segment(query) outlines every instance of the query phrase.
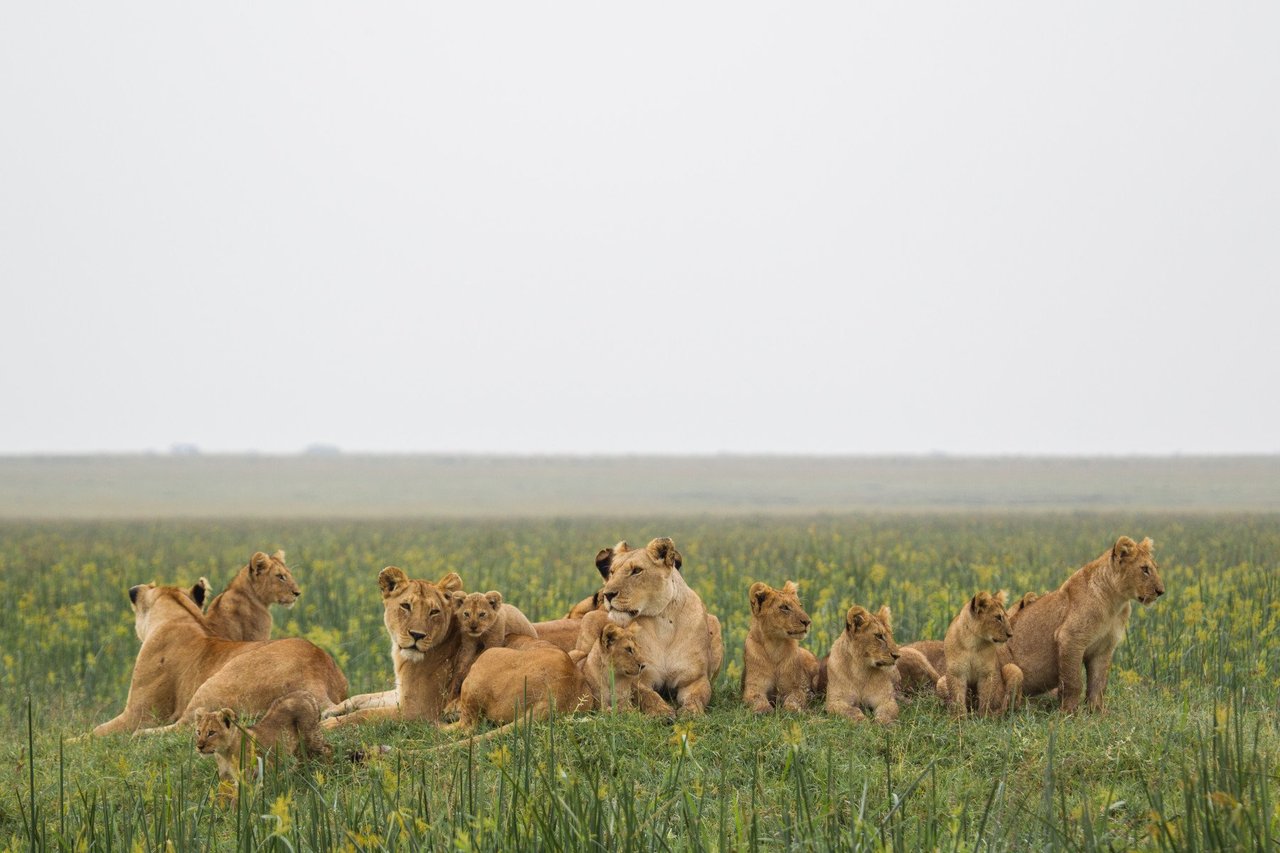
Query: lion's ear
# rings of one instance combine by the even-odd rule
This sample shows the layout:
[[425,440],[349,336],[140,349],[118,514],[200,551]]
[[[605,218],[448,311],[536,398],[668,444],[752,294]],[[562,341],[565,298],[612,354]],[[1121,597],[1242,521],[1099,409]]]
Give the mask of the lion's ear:
[[619,640],[625,636],[625,631],[620,627],[613,623],[607,623],[602,632],[601,638],[606,649],[611,647]]
[[[608,580],[611,573],[611,567],[615,552],[615,548],[607,548],[599,550],[595,558],[595,564],[598,571],[604,580]],[[620,543],[622,546],[626,543]]]
[[798,585],[795,581],[787,580],[784,584],[782,591],[785,593],[798,594]]
[[200,577],[196,584],[192,587],[189,594],[192,600],[196,603],[197,607],[203,609],[207,595],[211,590],[211,586],[206,577]]
[[491,607],[496,610],[502,605],[503,599],[502,595],[499,591],[491,590],[485,594],[485,598],[489,602]]
[[238,716],[236,711],[230,708],[224,708],[220,710],[219,714],[222,720],[223,724],[229,727],[234,725],[238,719]]
[[464,604],[467,594],[460,590],[446,592],[446,600],[452,603],[455,608],[460,608]]
[[975,594],[971,599],[968,606],[971,612],[975,614],[979,613],[981,605],[978,594]]
[[274,559],[281,562],[285,562],[286,554],[283,549],[278,549],[273,555]]
[[846,629],[852,631],[861,627],[866,621],[866,613],[865,609],[856,605],[849,609],[846,616]]
[[676,559],[679,553],[671,539],[667,537],[660,537],[652,540],[646,547],[647,552],[656,561],[661,562],[670,567],[675,567]]
[[1000,589],[994,596],[994,601],[1002,607],[1005,607],[1008,596],[1007,590]]
[[749,589],[749,597],[752,614],[758,614],[769,595],[772,590],[765,582],[754,582]]
[[882,621],[887,630],[892,631],[892,612],[887,604],[881,607],[877,614],[878,618]]
[[1112,549],[1114,562],[1123,562],[1130,558],[1138,546],[1130,537],[1121,535]]
[[1140,544],[1141,549],[1149,553],[1154,548],[1154,544],[1153,540],[1149,537],[1145,537]]
[[440,589],[446,591],[460,590],[464,589],[462,580],[456,572],[449,572],[438,580],[435,585]]
[[270,558],[263,552],[254,552],[250,560],[249,566],[253,574],[264,574],[270,567]]
[[388,566],[381,571],[378,576],[378,582],[384,598],[393,594],[399,589],[409,582],[407,576],[400,568],[393,566]]
[[140,584],[129,588],[128,595],[132,605],[136,607],[138,594],[142,587],[144,586]]

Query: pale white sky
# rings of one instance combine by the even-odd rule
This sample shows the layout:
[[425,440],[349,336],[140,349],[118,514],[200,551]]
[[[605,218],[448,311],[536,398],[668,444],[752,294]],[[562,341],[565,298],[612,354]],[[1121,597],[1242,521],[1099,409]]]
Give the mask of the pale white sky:
[[190,441],[207,450],[295,451],[314,441],[370,451],[1147,453],[1280,451],[1280,5],[1269,3],[726,3],[105,3],[5,3],[0,20],[0,453],[160,449]]

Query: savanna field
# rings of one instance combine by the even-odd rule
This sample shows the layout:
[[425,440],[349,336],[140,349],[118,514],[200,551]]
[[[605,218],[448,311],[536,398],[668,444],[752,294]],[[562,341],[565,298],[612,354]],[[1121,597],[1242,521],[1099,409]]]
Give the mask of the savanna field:
[[[0,717],[0,843],[11,849],[755,849],[891,848],[896,849],[1272,849],[1280,837],[1280,799],[1274,791],[1280,687],[1280,515],[1100,513],[970,514],[440,521],[0,522],[0,598],[4,603]],[[364,747],[368,761],[269,765],[263,783],[232,808],[217,804],[215,764],[195,754],[191,733],[70,741],[122,709],[137,644],[126,589],[139,581],[190,584],[203,574],[220,590],[254,550],[284,548],[304,594],[293,610],[275,609],[275,636],[303,635],[333,653],[356,692],[389,689],[393,680],[375,575],[388,563],[428,579],[456,570],[471,590],[499,589],[533,620],[557,617],[597,587],[594,552],[624,537],[634,544],[670,534],[685,556],[685,580],[724,622],[726,657],[707,716],[668,722],[629,714],[556,719],[474,747],[436,749],[456,738],[425,725],[393,723],[328,732],[339,757]],[[910,701],[892,728],[828,718],[820,712],[753,717],[739,703],[749,583],[797,580],[814,625],[805,646],[826,653],[850,604],[893,607],[896,639],[941,638],[956,610],[975,589],[1048,590],[1123,534],[1153,537],[1168,594],[1152,607],[1137,608],[1112,670],[1106,713],[1062,717],[1044,696],[1006,718],[953,721],[932,695]]]

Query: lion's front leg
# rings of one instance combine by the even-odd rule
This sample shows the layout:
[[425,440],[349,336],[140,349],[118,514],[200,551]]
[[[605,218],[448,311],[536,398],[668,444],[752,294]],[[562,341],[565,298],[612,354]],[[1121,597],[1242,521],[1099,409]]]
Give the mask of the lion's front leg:
[[1083,683],[1081,672],[1083,664],[1083,650],[1076,645],[1061,644],[1058,653],[1059,688],[1060,708],[1065,713],[1073,713],[1078,709]]
[[1113,649],[1084,660],[1087,682],[1086,697],[1087,705],[1090,711],[1099,712],[1103,711],[1103,695],[1107,685],[1113,653]]
[[670,718],[675,717],[675,711],[658,693],[648,686],[638,682],[635,686],[635,696],[641,711],[646,715]]
[[325,729],[332,729],[344,726],[363,724],[385,720],[402,718],[401,709],[397,704],[389,707],[376,707],[359,710],[340,716],[329,717],[321,721],[321,726]]
[[1016,708],[1022,701],[1022,688],[1024,677],[1022,669],[1014,663],[1007,663],[1001,669],[1001,676],[1003,681],[1005,697],[1005,703],[1001,710],[1002,713],[1011,708]]
[[899,714],[899,706],[895,699],[891,698],[874,708],[874,718],[877,723],[886,725],[894,723],[897,719]]
[[977,686],[978,696],[978,713],[982,716],[994,716],[1002,713],[1007,703],[1001,670],[994,670],[980,678]]
[[677,688],[677,699],[679,703],[681,712],[691,714],[702,714],[709,703],[712,693],[710,681],[704,676]]
[[861,722],[867,718],[862,710],[859,703],[838,695],[829,690],[826,705],[827,714],[843,716],[855,722]]
[[398,702],[398,690],[392,690],[375,693],[367,693],[351,697],[330,707],[322,712],[321,717],[323,719],[351,714],[356,711],[368,709],[393,706]]

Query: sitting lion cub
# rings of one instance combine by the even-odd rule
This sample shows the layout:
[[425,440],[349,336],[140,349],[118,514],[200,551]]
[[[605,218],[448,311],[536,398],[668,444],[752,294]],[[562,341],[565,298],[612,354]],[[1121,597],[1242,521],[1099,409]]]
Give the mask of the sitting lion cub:
[[597,708],[607,711],[622,711],[638,707],[646,713],[671,717],[675,712],[655,691],[640,682],[640,676],[646,666],[646,661],[640,649],[635,625],[630,625],[624,628],[612,623],[603,626],[599,639],[588,654],[577,650],[569,652],[569,656],[578,665]]
[[214,755],[217,763],[221,794],[226,798],[233,798],[240,781],[256,778],[258,749],[267,752],[283,743],[286,751],[294,754],[300,749],[308,754],[329,757],[333,751],[319,731],[320,706],[311,692],[299,690],[285,695],[276,700],[256,724],[244,730],[239,724],[237,713],[231,708],[209,711],[198,708],[195,715],[196,749],[202,755]]
[[877,723],[892,723],[898,716],[894,667],[900,653],[891,633],[891,612],[886,604],[875,614],[856,604],[847,611],[845,629],[835,641],[826,663],[826,709],[829,714],[841,714],[857,722],[865,719],[863,707],[871,710]]
[[469,594],[454,591],[453,595],[458,604],[456,618],[462,630],[461,644],[454,665],[454,676],[449,688],[450,697],[458,697],[462,684],[472,665],[480,653],[488,649],[507,645],[508,637],[520,635],[537,638],[537,633],[523,613],[512,605],[504,603],[500,592],[492,590],[485,593],[474,592]]
[[986,716],[1003,714],[1019,696],[1023,678],[1022,670],[1010,660],[1009,653],[1001,648],[1013,635],[1004,607],[1006,593],[1001,591],[994,595],[982,590],[964,605],[947,630],[944,643],[946,673],[938,682],[938,691],[951,707],[954,715],[964,717],[968,709],[970,689],[976,690],[978,714]]
[[812,621],[799,603],[797,584],[789,579],[779,591],[762,582],[753,583],[748,592],[752,616],[744,650],[744,670],[742,678],[742,699],[755,713],[765,713],[773,709],[775,704],[788,711],[804,711],[816,682],[819,665],[815,654],[800,646],[798,641],[807,635]]

